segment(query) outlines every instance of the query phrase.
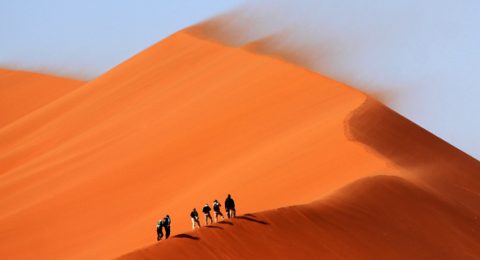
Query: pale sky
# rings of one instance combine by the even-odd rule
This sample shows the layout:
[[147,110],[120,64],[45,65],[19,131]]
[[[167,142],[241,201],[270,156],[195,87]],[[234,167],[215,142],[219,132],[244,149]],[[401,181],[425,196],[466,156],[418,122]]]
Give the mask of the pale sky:
[[308,54],[307,61],[313,70],[376,95],[382,101],[406,117],[478,159],[480,155],[480,33],[480,1],[474,0],[316,0],[299,0],[295,1],[279,0],[247,1],[238,0],[176,1],[134,1],[118,0],[95,1],[91,0],[77,1],[12,1],[0,0],[0,67],[37,71],[83,79],[92,79],[138,52],[178,30],[212,16],[232,9],[246,2],[247,19],[255,21],[255,25],[248,29],[257,31],[257,36],[280,31],[286,33],[281,44],[283,48]]
[[83,79],[92,79],[126,59],[178,30],[234,7],[239,4],[241,0],[184,0],[180,1],[128,0],[0,0],[0,67],[14,68],[37,71]]

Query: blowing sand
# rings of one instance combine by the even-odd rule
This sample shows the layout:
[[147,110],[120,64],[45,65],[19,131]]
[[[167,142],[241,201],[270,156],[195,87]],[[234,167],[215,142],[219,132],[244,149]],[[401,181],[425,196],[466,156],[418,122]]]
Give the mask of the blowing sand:
[[[145,50],[105,74],[0,130],[0,254],[6,259],[100,259],[117,257],[141,248],[145,249],[129,254],[128,258],[188,256],[230,258],[297,256],[307,258],[323,256],[360,257],[436,257],[440,256],[479,257],[478,216],[480,212],[480,163],[353,88],[278,59],[258,54],[247,49],[229,47],[187,31],[181,31]],[[168,213],[172,218],[173,236],[190,230],[189,211],[215,199],[223,200],[228,192],[236,199],[238,214],[258,212],[235,220],[232,224],[203,230],[154,245],[156,220]]]

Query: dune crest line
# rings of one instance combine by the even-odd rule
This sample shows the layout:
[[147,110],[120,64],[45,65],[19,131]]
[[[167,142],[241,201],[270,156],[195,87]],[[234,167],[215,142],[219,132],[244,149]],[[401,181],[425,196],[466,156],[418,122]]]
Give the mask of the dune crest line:
[[[369,97],[351,87],[277,58],[258,54],[246,49],[229,47],[217,42],[199,37],[187,30],[178,32],[143,51],[77,90],[36,111],[24,120],[19,120],[0,131],[0,255],[12,259],[73,259],[114,258],[152,244],[155,239],[154,225],[160,216],[167,213],[172,217],[172,237],[190,230],[188,213],[194,207],[233,193],[239,206],[238,213],[258,212],[316,201],[346,185],[366,177],[384,174],[401,177],[416,187],[425,187],[439,198],[443,196],[460,211],[451,214],[455,224],[471,212],[478,215],[478,177],[479,163],[381,105],[369,102]],[[248,231],[254,226],[278,244],[287,243],[287,238],[271,237],[267,230],[276,227],[277,219],[287,219],[274,211],[259,219],[269,225],[239,218],[231,227],[221,226],[235,233],[236,227],[244,224]],[[321,220],[330,214],[323,206],[311,212],[313,220],[304,215],[305,225],[299,229],[322,229]],[[407,193],[414,188],[395,179],[392,189]],[[171,239],[187,243],[210,243],[206,236],[199,239]],[[412,200],[394,193],[387,202],[392,205],[399,196],[399,202]],[[479,240],[471,240],[468,232],[463,236],[468,250]],[[378,209],[379,205],[370,206],[371,198],[366,198],[361,207]],[[350,206],[341,203],[344,214],[349,215]],[[411,151],[414,157],[412,167],[407,159]],[[348,242],[339,235],[337,242],[341,245]],[[438,199],[439,209],[444,210],[443,199]],[[213,228],[206,232],[220,232],[224,230]],[[439,159],[443,170],[436,171]],[[346,220],[338,224],[354,225]],[[368,233],[358,230],[359,237]],[[305,254],[311,252],[307,243]],[[312,239],[311,233],[304,234]]]

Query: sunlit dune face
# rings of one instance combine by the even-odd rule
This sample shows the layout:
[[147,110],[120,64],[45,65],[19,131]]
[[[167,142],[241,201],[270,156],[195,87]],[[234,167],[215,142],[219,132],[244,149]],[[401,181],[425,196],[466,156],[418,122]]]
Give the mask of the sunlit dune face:
[[[395,176],[400,179],[401,193],[421,187],[429,192],[451,195],[463,200],[468,212],[479,212],[474,195],[479,183],[471,176],[480,169],[477,161],[469,157],[353,88],[280,59],[256,53],[247,48],[231,48],[187,30],[179,32],[138,54],[100,77],[50,104],[37,110],[27,119],[18,121],[0,131],[0,208],[0,251],[6,258],[70,259],[114,258],[156,242],[155,225],[159,218],[168,214],[172,217],[172,236],[191,230],[190,211],[216,199],[222,202],[229,192],[235,200],[238,215],[307,203],[332,196],[342,187],[356,181],[376,175]],[[442,167],[449,170],[462,165],[461,178],[455,179],[451,171],[432,172],[438,159],[444,160]],[[265,222],[278,223],[295,212],[284,215],[265,213]],[[329,213],[328,204],[312,210],[312,218],[320,218]],[[311,237],[309,222],[298,227]],[[445,186],[445,181],[459,181],[454,188]],[[272,224],[274,234],[284,227],[279,224]],[[362,222],[376,221],[360,214]],[[365,202],[359,198],[358,203],[376,202],[370,197]],[[404,160],[424,158],[411,164]],[[325,228],[315,221],[315,230]],[[348,202],[344,214],[351,214]],[[342,244],[343,232],[337,239]],[[397,203],[394,198],[385,204]],[[255,222],[265,228],[270,226]],[[171,242],[183,247],[181,242]],[[375,203],[372,208],[380,210]]]

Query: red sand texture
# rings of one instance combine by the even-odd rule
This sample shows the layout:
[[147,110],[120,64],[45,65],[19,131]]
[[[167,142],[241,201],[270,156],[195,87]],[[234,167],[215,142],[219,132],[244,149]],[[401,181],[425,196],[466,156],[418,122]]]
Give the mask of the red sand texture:
[[[158,258],[205,257],[230,258],[267,257],[329,257],[364,258],[383,257],[480,258],[480,163],[358,91],[295,65],[241,48],[231,48],[183,30],[142,52],[93,81],[0,130],[0,254],[3,259],[100,259],[117,257],[129,253],[128,258]],[[222,224],[156,244],[155,222],[167,213],[171,215],[174,235],[190,230],[189,210],[217,199],[223,200],[228,192],[236,199],[239,214],[258,212],[235,220],[232,225]],[[303,206],[283,207],[314,202]]]

